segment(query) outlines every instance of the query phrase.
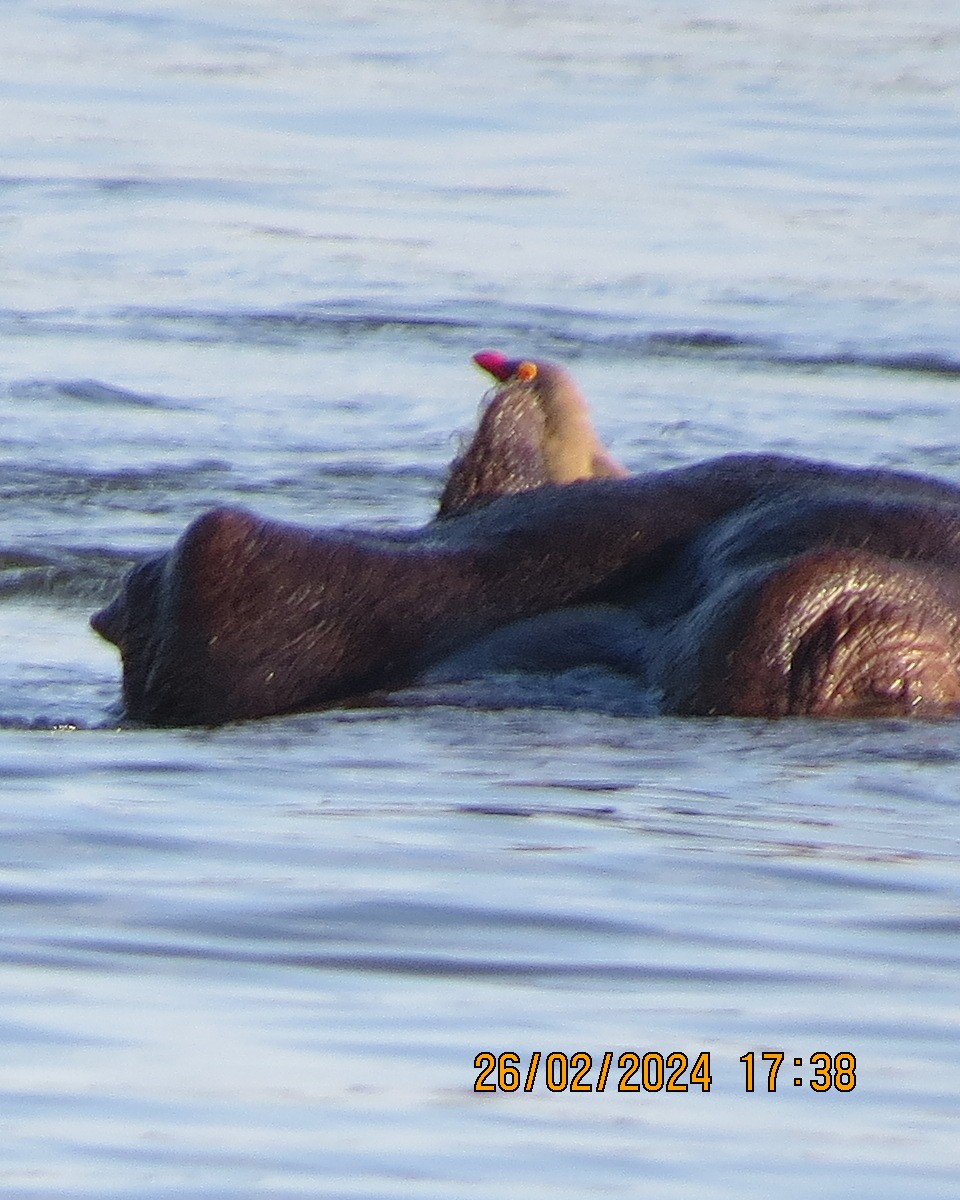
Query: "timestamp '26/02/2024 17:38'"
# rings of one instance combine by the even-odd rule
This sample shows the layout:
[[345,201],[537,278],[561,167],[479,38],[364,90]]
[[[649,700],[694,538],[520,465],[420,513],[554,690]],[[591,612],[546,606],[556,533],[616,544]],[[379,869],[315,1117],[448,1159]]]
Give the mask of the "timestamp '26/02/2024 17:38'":
[[[479,1093],[533,1091],[539,1081],[551,1092],[603,1092],[608,1090],[622,1092],[710,1092],[713,1084],[710,1051],[701,1051],[692,1056],[680,1051],[669,1052],[605,1051],[598,1057],[584,1051],[544,1053],[535,1049],[523,1061],[520,1053],[481,1051],[474,1058],[477,1073],[473,1090]],[[794,1069],[810,1068],[810,1075],[796,1074],[791,1081],[794,1087],[808,1086],[813,1092],[852,1092],[856,1086],[856,1056],[847,1050],[831,1054],[820,1050],[806,1057],[792,1057]],[[758,1089],[776,1093],[780,1069],[787,1057],[784,1051],[748,1051],[739,1058],[744,1067],[744,1092],[752,1092]]]

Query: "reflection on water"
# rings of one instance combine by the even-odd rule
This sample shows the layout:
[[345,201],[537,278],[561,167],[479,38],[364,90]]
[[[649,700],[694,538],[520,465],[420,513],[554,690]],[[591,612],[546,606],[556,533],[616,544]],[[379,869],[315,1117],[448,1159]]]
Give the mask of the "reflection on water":
[[[189,732],[117,728],[117,658],[85,624],[135,559],[168,546],[195,514],[224,501],[302,522],[398,528],[430,519],[447,464],[485,386],[467,362],[483,346],[568,361],[592,400],[602,436],[633,469],[659,469],[734,450],[769,450],[924,470],[960,482],[954,149],[960,18],[942,3],[796,6],[740,0],[720,17],[708,7],[570,3],[343,5],[130,3],[117,10],[17,1],[6,25],[0,219],[4,228],[0,458],[0,921],[2,1186],[11,1196],[551,1196],[953,1196],[957,1177],[958,727],[953,723],[651,720],[643,693],[601,673],[423,686],[375,707]],[[477,1052],[551,1053],[709,1052],[711,1091],[474,1093]],[[856,1055],[857,1088],[814,1092],[812,1054]],[[746,1093],[743,1054],[784,1051],[777,1091]]]
[[[826,1195],[840,1195],[851,1161],[883,1175],[886,1196],[920,1171],[928,1195],[949,1195],[955,1155],[957,877],[956,726],[637,720],[579,713],[423,708],[309,715],[213,732],[5,732],[4,737],[4,942],[1,954],[7,1122],[16,1132],[12,1162],[28,1186],[39,1141],[55,1147],[39,1188],[93,1196],[107,1175],[120,1189],[153,1196],[152,1172],[180,1180],[202,1196],[226,1184],[249,1196],[275,1176],[279,1189],[352,1187],[420,1195],[473,1178],[490,1194],[505,1185],[485,1159],[513,1153],[509,1190],[533,1185],[572,1197],[594,1187],[629,1188],[636,1173],[670,1176],[686,1161],[684,1187],[700,1187],[704,1151],[720,1194],[743,1187],[742,1145],[778,1136],[777,1179],[817,1178]],[[647,1093],[474,1095],[474,1056],[482,1050],[518,1052],[710,1051],[713,1077],[709,1095]],[[817,1052],[856,1054],[859,1085],[848,1095],[794,1089],[790,1064],[776,1096],[746,1093],[741,1055],[773,1047],[808,1061]]]

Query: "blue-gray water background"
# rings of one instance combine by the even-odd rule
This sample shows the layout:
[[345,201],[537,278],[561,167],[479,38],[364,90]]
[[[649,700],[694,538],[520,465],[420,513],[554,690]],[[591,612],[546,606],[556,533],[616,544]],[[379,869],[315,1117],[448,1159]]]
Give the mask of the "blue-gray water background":
[[[404,526],[428,520],[447,464],[485,386],[468,355],[485,347],[568,362],[591,397],[604,438],[637,471],[760,448],[923,470],[960,482],[960,18],[955,1],[503,0],[8,1],[0,13],[0,479],[4,517],[0,553],[0,1193],[13,1197],[548,1198],[955,1197],[959,1180],[960,724],[643,720],[613,680],[502,681],[485,696],[415,694],[391,708],[306,715],[210,731],[117,730],[118,661],[85,625],[134,557],[169,545],[194,515],[221,501],[312,524]],[[710,1051],[712,1092],[474,1095],[473,1057],[481,1051]],[[857,1055],[857,1089],[820,1095],[791,1081],[814,1051]],[[788,1054],[776,1094],[745,1092],[741,1054],[775,1048]]]

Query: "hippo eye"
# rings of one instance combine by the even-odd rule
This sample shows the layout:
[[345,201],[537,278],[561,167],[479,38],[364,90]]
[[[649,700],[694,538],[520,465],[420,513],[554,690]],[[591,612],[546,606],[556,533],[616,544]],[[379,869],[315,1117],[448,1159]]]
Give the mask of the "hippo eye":
[[516,378],[524,382],[532,381],[538,375],[538,369],[536,364],[531,361],[523,361],[516,368],[514,374]]

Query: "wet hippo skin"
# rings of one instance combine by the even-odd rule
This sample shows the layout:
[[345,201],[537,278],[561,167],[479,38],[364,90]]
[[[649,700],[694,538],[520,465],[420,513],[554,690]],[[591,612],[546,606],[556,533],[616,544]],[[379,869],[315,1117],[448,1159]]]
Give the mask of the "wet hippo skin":
[[476,359],[499,382],[473,438],[453,464],[434,522],[403,535],[302,529],[231,508],[214,509],[193,523],[168,553],[134,568],[115,602],[92,618],[93,629],[119,647],[123,662],[123,702],[127,718],[157,724],[212,724],[342,703],[429,677],[452,678],[496,669],[557,671],[587,662],[630,674],[660,692],[663,712],[776,717],[786,715],[943,715],[960,704],[960,488],[931,479],[884,470],[847,468],[770,455],[732,456],[682,469],[629,477],[598,441],[579,390],[563,368],[489,352]]

